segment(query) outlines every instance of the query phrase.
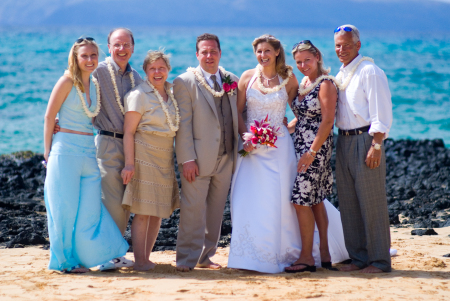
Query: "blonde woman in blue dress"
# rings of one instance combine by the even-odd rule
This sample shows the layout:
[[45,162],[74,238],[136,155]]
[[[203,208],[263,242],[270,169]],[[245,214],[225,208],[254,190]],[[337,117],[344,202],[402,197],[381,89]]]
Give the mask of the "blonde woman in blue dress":
[[[91,267],[103,264],[103,269],[114,268],[114,264],[110,260],[125,255],[129,246],[101,201],[101,181],[99,169],[97,165],[92,122],[100,109],[99,94],[101,89],[95,79],[90,76],[98,64],[99,48],[93,38],[88,37],[78,39],[71,48],[68,61],[68,69],[56,84],[51,94],[45,116],[44,131],[44,156],[48,166],[44,190],[45,203],[47,209],[48,227],[50,242],[50,258],[49,269],[75,273],[85,273]],[[60,131],[54,135],[55,117],[59,113]]]

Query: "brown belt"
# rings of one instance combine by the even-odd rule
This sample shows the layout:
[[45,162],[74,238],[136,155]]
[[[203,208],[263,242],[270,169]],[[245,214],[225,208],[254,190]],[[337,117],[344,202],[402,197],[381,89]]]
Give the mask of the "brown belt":
[[343,130],[339,129],[338,131],[339,135],[347,135],[345,136],[352,135],[359,135],[365,132],[368,132],[370,128],[370,125],[367,126],[355,129],[347,130]]

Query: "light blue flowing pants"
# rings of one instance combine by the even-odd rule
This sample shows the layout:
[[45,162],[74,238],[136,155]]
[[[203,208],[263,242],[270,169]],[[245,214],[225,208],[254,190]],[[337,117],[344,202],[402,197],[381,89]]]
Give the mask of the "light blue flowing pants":
[[123,256],[128,249],[128,245],[115,223],[101,201],[101,178],[95,155],[96,151],[93,136],[79,135],[59,132],[54,137],[50,155],[44,189],[45,202],[47,210],[49,236],[50,240],[50,258],[49,269],[61,270],[75,266],[79,264],[89,268],[106,262],[114,258]]

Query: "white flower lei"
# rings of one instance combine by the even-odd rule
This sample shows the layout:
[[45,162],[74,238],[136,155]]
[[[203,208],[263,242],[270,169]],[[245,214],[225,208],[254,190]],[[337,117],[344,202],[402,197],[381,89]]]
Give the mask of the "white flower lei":
[[171,122],[170,114],[167,108],[167,104],[166,104],[158,90],[152,85],[148,79],[147,80],[147,84],[154,90],[155,94],[157,97],[166,116],[167,121],[170,129],[174,132],[178,131],[180,122],[180,117],[179,110],[176,99],[175,98],[173,94],[170,90],[170,89],[165,90],[168,95],[171,99],[175,108],[175,121],[176,125],[173,125],[172,120]]
[[261,80],[261,69],[262,69],[261,65],[257,64],[259,65],[256,68],[256,82],[260,91],[264,93],[265,94],[267,94],[279,91],[280,90],[287,85],[288,82],[293,73],[292,70],[289,70],[288,72],[288,76],[287,78],[283,80],[283,82],[276,86],[272,88],[265,88]]
[[[107,57],[106,60],[113,85],[116,98],[116,101],[119,106],[120,109],[123,115],[125,112],[123,105],[121,104],[120,97],[118,90],[115,76],[113,68],[111,62],[112,58],[111,57]],[[135,82],[133,73],[132,70],[129,74],[132,88],[136,87],[135,86]]]
[[[223,86],[222,89],[220,92],[218,92],[211,88],[209,84],[206,81],[204,77],[196,68],[190,67],[186,70],[189,72],[192,72],[196,77],[199,82],[215,97],[217,97],[219,98],[223,96],[224,92]],[[223,67],[219,66],[219,70],[225,75],[226,71]]]
[[[96,117],[99,113],[101,107],[100,96],[100,88],[97,79],[93,78],[92,76],[92,80],[95,85],[96,89],[97,99],[96,109],[93,112],[89,110],[86,104],[86,101],[81,90],[78,86],[75,86],[76,89],[80,100],[82,104],[84,111],[87,116],[91,118]],[[92,99],[91,102],[92,104]]]
[[363,61],[369,61],[373,63],[374,63],[374,60],[372,58],[368,57],[363,57],[352,69],[349,73],[349,74],[345,80],[345,82],[343,82],[343,73],[340,71],[336,77],[337,82],[338,80],[340,90],[345,90],[349,84],[356,70]]
[[299,86],[298,93],[303,96],[307,94],[311,91],[319,84],[321,80],[326,79],[332,80],[332,81],[336,83],[337,86],[339,86],[339,84],[337,84],[335,77],[330,75],[323,75],[319,77],[312,83],[307,88],[303,88],[305,85],[307,79],[306,75],[302,80],[302,81]]

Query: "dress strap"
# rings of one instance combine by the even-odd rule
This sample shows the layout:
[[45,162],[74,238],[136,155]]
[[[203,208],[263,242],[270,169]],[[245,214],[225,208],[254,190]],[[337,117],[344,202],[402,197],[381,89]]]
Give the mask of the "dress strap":
[[251,87],[255,81],[256,80],[256,76],[257,72],[256,71],[250,80],[247,87],[246,92],[248,92],[248,91]]

